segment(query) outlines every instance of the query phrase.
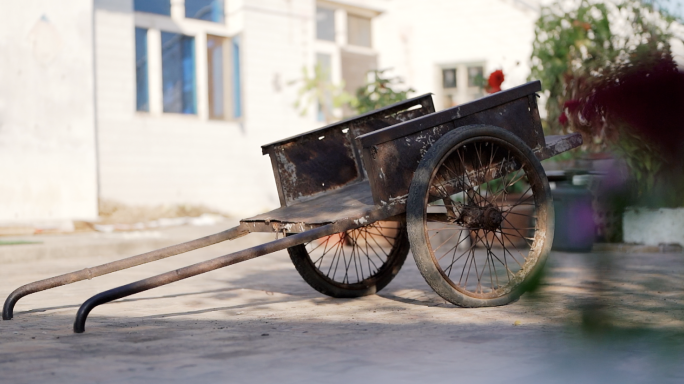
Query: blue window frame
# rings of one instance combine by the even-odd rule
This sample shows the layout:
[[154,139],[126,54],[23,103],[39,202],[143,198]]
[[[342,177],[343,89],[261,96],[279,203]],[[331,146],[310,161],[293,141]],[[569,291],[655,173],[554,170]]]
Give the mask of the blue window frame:
[[136,111],[149,111],[148,75],[147,42],[147,29],[139,28],[135,28],[135,42],[136,76]]
[[241,70],[240,63],[240,36],[235,36],[232,40],[232,55],[233,64],[232,62],[233,75],[232,79],[233,89],[233,118],[240,118],[242,115],[241,88],[241,81],[240,74]]
[[241,90],[240,67],[240,40],[239,36],[229,39],[225,37],[207,35],[208,95],[209,118],[221,120],[231,118],[236,119],[242,117]]
[[195,58],[195,49],[194,38],[180,34],[165,32],[161,32],[162,48],[162,71],[163,93],[163,111],[171,113],[193,114],[197,114],[196,101]]
[[226,119],[225,107],[224,86],[224,52],[225,38],[217,36],[207,35],[207,52],[208,74],[208,87],[209,119]]
[[185,0],[185,17],[221,23],[224,23],[224,0]]
[[151,13],[163,15],[170,16],[171,5],[170,4],[170,0],[134,0],[134,9],[135,11]]

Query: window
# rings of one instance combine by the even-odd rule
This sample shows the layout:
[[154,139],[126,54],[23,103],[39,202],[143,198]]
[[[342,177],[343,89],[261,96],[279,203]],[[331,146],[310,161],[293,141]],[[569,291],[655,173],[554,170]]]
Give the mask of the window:
[[[360,53],[343,49],[340,51],[341,61],[341,72],[344,83],[344,90],[350,94],[355,95],[358,89],[364,86],[369,82],[373,80],[370,71],[378,69],[377,60],[377,56],[374,54]],[[343,108],[343,115],[353,115],[354,111],[345,105]]]
[[233,92],[233,117],[238,118],[242,117],[241,86],[240,45],[241,41],[239,36],[237,36],[232,39],[232,64],[233,74],[232,78]]
[[202,120],[225,120],[242,118],[241,48],[239,36],[230,37],[235,28],[228,29],[226,22],[230,22],[224,8],[227,0],[133,0],[135,11],[135,52],[136,110],[150,112],[150,117],[157,116],[161,113],[195,115]]
[[[377,11],[357,6],[347,6],[343,4],[333,5],[321,2],[316,9],[316,28],[314,48],[316,63],[324,72],[325,76],[322,80],[335,88],[343,85],[343,91],[353,95],[361,87],[368,83],[369,72],[377,69],[377,54],[372,48],[371,22],[373,17],[379,15]],[[317,108],[316,120],[330,122],[340,117],[339,115],[350,115],[354,112],[346,106],[339,108],[333,108],[332,95],[325,94]]]
[[452,69],[442,69],[443,88],[456,88],[457,84],[456,73],[456,69],[454,68],[450,68]]
[[208,74],[208,83],[209,119],[221,119],[225,118],[224,77],[223,73],[224,53],[224,38],[215,36],[207,36],[207,52]]
[[371,19],[369,18],[348,14],[347,19],[347,26],[348,44],[358,46],[367,47],[371,48]]
[[369,80],[369,72],[373,70],[377,69],[377,56],[345,50],[343,49],[340,54],[341,58],[341,67],[342,77],[345,82],[345,90],[351,94],[356,94],[357,89],[367,84]]
[[335,10],[327,8],[317,7],[316,12],[316,37],[320,40],[335,41]]
[[147,43],[147,29],[139,28],[135,28],[135,45],[136,67],[136,110],[149,112],[148,76]]
[[161,32],[162,54],[163,112],[189,114],[196,114],[195,73],[194,42],[195,38],[175,33]]
[[134,0],[134,9],[135,11],[151,13],[163,15],[170,16],[171,12],[171,7],[170,0]]
[[468,67],[468,87],[478,87],[482,84],[483,76],[483,67],[481,66],[472,66]]
[[[321,74],[324,81],[330,83],[332,80],[331,74],[332,68],[332,64],[331,55],[321,53],[317,53],[316,60],[317,69],[321,71]],[[323,105],[319,104],[317,108],[317,121],[327,121],[331,118],[333,111],[332,112],[333,107],[332,96],[329,90],[324,90],[325,93],[323,97],[324,101]]]
[[[239,67],[239,42],[239,38],[234,38],[232,42],[227,38],[223,37],[208,35],[207,40],[208,86],[208,95],[209,119],[225,119],[231,116],[235,118],[240,117],[241,113],[240,96]],[[230,56],[232,56],[237,60],[232,60],[234,72],[224,72],[225,64],[231,62]],[[232,83],[234,89],[232,106],[227,103],[230,96],[225,91],[230,89]]]
[[224,0],[185,0],[185,17],[221,23],[224,23]]
[[456,64],[441,68],[442,79],[442,108],[448,108],[480,98],[484,95],[482,89],[484,65],[478,65]]

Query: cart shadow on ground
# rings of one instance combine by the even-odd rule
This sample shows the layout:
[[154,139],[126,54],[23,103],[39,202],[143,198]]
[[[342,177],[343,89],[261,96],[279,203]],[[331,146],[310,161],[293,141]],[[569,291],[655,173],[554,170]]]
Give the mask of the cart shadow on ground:
[[[684,324],[684,297],[681,277],[684,273],[684,254],[653,254],[645,259],[641,255],[581,254],[555,253],[550,259],[538,291],[526,294],[521,300],[504,307],[475,309],[461,308],[447,302],[431,290],[423,280],[410,256],[403,269],[391,284],[376,295],[357,299],[334,299],[318,293],[301,280],[294,269],[289,267],[266,270],[257,269],[236,278],[231,277],[229,272],[219,279],[229,286],[224,288],[157,295],[152,291],[144,297],[131,297],[107,304],[140,303],[169,299],[208,297],[215,300],[226,301],[244,296],[245,291],[257,292],[243,303],[235,305],[210,307],[188,311],[164,313],[146,316],[144,318],[165,318],[230,310],[236,310],[267,305],[307,301],[315,306],[350,305],[357,301],[370,301],[380,309],[418,310],[422,307],[443,307],[457,312],[456,316],[464,312],[495,311],[507,312],[516,308],[523,311],[541,311],[550,316],[549,308],[567,312],[564,316],[570,324],[576,324],[579,319],[581,326],[614,328],[630,323],[639,328],[659,324]],[[78,308],[80,304],[59,305],[15,312],[17,316]],[[568,313],[572,313],[575,318],[568,318]]]
[[370,311],[347,311],[343,314],[318,316],[311,314],[302,319],[276,313],[288,310],[281,302],[262,307],[260,312],[244,318],[238,315],[220,319],[148,316],[139,318],[103,316],[93,316],[85,334],[75,335],[63,326],[72,320],[71,314],[36,314],[24,321],[15,323],[3,337],[0,359],[0,368],[5,379],[15,383],[30,382],[205,382],[229,379],[233,382],[277,381],[281,383],[318,381],[339,383],[365,379],[380,382],[400,382],[443,381],[451,375],[443,369],[447,366],[459,371],[461,379],[482,379],[529,380],[535,378],[532,382],[682,382],[681,362],[684,355],[684,333],[671,329],[615,328],[596,337],[564,325],[523,324],[517,327],[492,319],[479,323],[463,323],[423,318],[406,321],[410,309],[393,316],[387,311],[370,320]]
[[169,382],[221,380],[229,370],[233,382],[254,382],[256,378],[286,382],[307,381],[348,382],[356,379],[399,382],[443,380],[450,375],[443,370],[446,363],[456,368],[464,378],[483,379],[498,375],[490,367],[501,367],[500,378],[563,382],[647,382],[656,378],[661,382],[682,382],[681,362],[684,358],[684,296],[681,277],[684,272],[683,254],[629,255],[555,253],[550,257],[549,270],[538,291],[504,307],[465,309],[446,304],[427,287],[410,257],[396,279],[379,294],[357,299],[332,299],[319,294],[302,281],[283,253],[237,272],[215,272],[204,278],[214,279],[213,289],[198,289],[192,282],[176,291],[125,299],[97,308],[88,320],[86,334],[73,334],[70,327],[78,305],[52,306],[17,313],[15,320],[1,323],[0,370],[11,382],[88,382],[109,378],[113,381],[142,382],[153,380]]

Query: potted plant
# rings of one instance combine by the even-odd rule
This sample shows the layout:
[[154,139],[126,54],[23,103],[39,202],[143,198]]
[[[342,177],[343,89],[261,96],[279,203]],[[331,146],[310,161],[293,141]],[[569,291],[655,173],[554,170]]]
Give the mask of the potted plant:
[[[600,195],[611,210],[623,212],[624,241],[650,244],[684,242],[684,109],[684,75],[678,70],[670,49],[672,17],[655,9],[652,5],[635,0],[601,3],[583,0],[573,9],[564,9],[558,4],[551,8],[544,8],[537,24],[532,58],[533,66],[531,77],[541,79],[545,90],[547,119],[544,123],[548,134],[581,132],[585,140],[584,153],[610,152],[624,166],[624,171],[616,166],[606,178]],[[659,224],[659,215],[669,222]]]

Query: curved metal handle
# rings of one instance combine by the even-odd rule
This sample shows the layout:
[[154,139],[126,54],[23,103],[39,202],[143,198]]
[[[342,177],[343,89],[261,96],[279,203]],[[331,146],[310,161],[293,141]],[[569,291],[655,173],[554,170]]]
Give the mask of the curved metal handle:
[[119,287],[97,294],[83,303],[79,309],[73,327],[75,333],[83,333],[85,329],[85,323],[88,315],[96,306],[167,284],[231,265],[291,247],[326,236],[347,230],[346,226],[353,227],[352,223],[342,226],[338,224],[330,224],[280,239],[264,244],[195,264]]
[[250,233],[249,226],[243,224],[218,233],[183,243],[156,250],[109,263],[65,274],[24,285],[18,288],[9,295],[4,303],[2,315],[3,320],[9,320],[13,318],[13,309],[19,299],[30,294],[92,278],[177,255],[228,240],[232,240]]

